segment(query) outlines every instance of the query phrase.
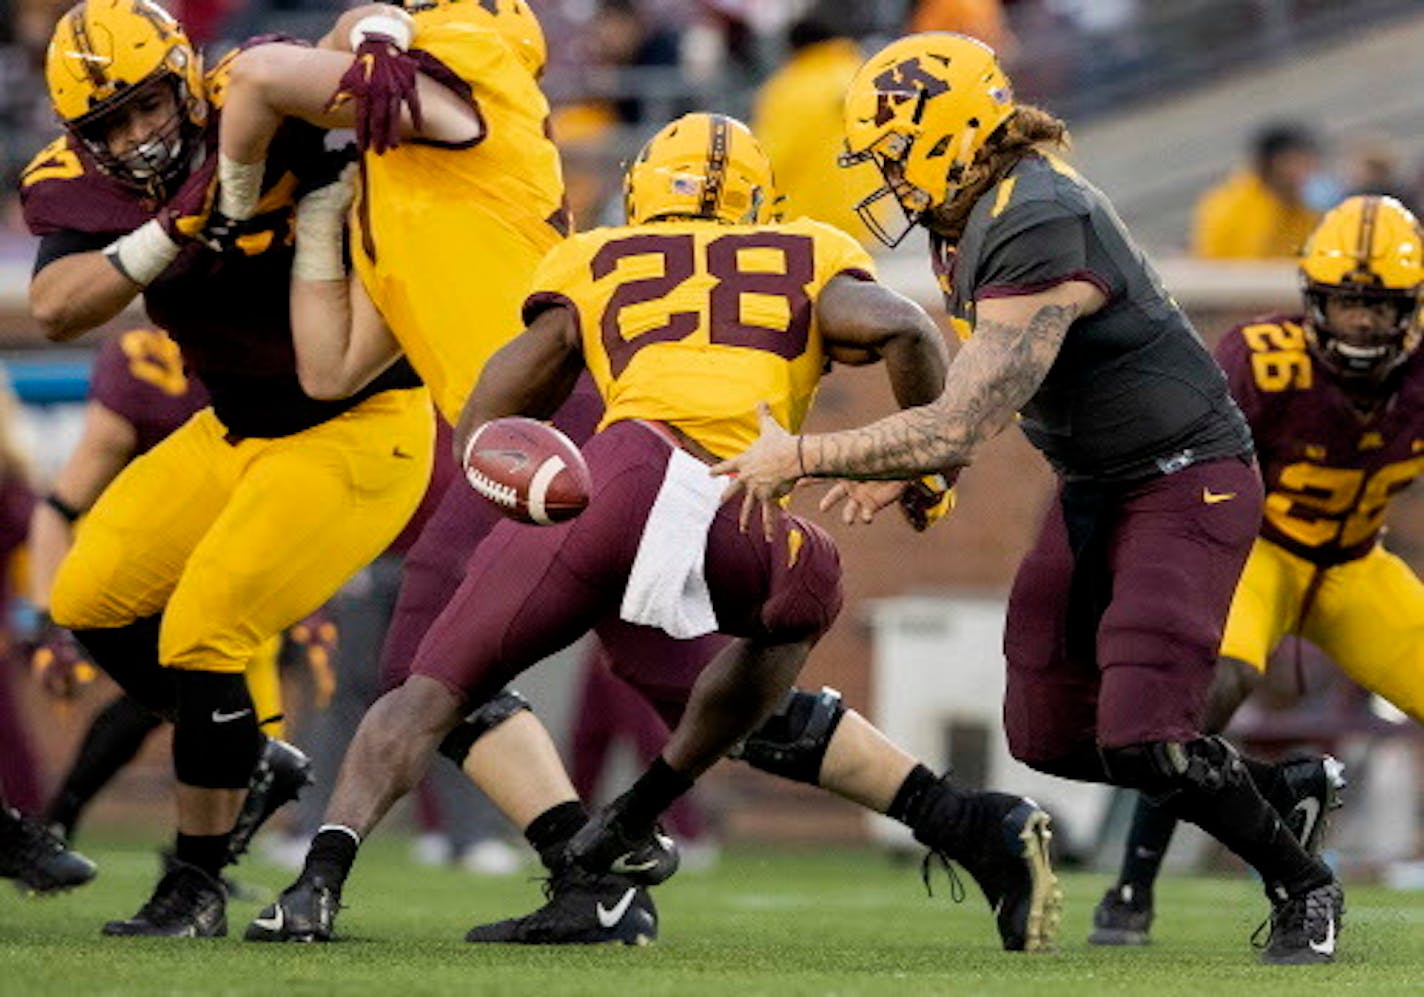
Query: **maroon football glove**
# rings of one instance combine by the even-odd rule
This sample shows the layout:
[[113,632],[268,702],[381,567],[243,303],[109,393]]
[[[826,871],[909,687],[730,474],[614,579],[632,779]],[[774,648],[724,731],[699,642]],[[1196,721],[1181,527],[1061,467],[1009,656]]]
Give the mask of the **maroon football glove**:
[[918,532],[924,532],[953,510],[955,499],[954,486],[960,470],[956,468],[947,473],[925,476],[909,483],[899,497],[901,510],[910,526]]
[[421,129],[423,121],[417,85],[419,66],[417,59],[401,49],[388,35],[368,34],[355,51],[353,63],[340,80],[336,91],[327,104],[328,112],[352,102],[357,149],[363,152],[369,149],[379,154],[399,145],[402,107],[408,108],[415,128]]
[[41,619],[28,649],[32,670],[44,690],[53,697],[66,700],[74,698],[80,686],[93,681],[96,674],[87,654],[68,630],[55,624],[45,615]]

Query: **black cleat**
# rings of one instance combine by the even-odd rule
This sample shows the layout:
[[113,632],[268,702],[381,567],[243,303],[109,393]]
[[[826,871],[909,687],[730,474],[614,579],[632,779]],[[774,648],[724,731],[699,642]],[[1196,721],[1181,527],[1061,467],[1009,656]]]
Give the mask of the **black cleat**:
[[13,879],[22,892],[32,895],[52,894],[84,885],[95,877],[97,869],[94,863],[82,855],[69,849],[61,837],[50,830],[38,819],[26,816],[8,808],[0,808],[0,878]]
[[609,944],[645,945],[655,941],[658,931],[657,910],[648,891],[625,876],[589,874],[568,863],[551,873],[544,887],[546,904],[524,916],[474,927],[466,935],[466,942],[546,945]]
[[1270,800],[1280,813],[1288,828],[1310,855],[1318,858],[1330,813],[1342,805],[1341,792],[1346,786],[1342,763],[1328,754],[1284,763],[1279,766],[1280,784],[1287,798],[1281,800]]
[[310,879],[300,879],[260,912],[249,925],[244,936],[246,941],[267,942],[328,942],[332,940],[335,915],[341,908],[339,890],[329,885],[321,877]]
[[[994,913],[1003,948],[1010,951],[1045,952],[1054,950],[1061,922],[1062,892],[1050,862],[1051,821],[1049,815],[1028,798],[986,791],[968,796],[958,795],[955,801],[957,828],[949,832],[936,827],[935,812],[917,829],[916,838],[932,848],[921,869],[928,889],[930,861],[937,856],[947,867],[950,860],[958,862],[978,883]],[[950,850],[945,844],[952,838],[964,843]]]
[[640,886],[654,886],[670,878],[678,869],[680,860],[676,843],[656,825],[645,832],[626,827],[616,801],[591,817],[569,842],[567,852],[570,861],[587,872],[597,875],[609,873],[624,877]]
[[281,806],[296,799],[304,787],[312,783],[310,759],[293,745],[276,738],[267,738],[249,783],[248,792],[231,834],[228,863],[234,863],[248,848],[257,831]]
[[1301,894],[1275,901],[1269,920],[1269,936],[1260,954],[1264,963],[1279,965],[1303,965],[1333,962],[1344,911],[1343,892],[1339,882],[1333,881]]
[[228,933],[225,912],[226,895],[221,883],[197,867],[187,863],[175,861],[160,880],[151,897],[132,918],[107,922],[101,932],[107,936],[174,937],[224,937]]
[[1153,907],[1150,899],[1135,895],[1132,885],[1118,884],[1109,889],[1094,910],[1093,927],[1088,939],[1089,944],[1105,946],[1138,946],[1150,944],[1149,934],[1153,918]]

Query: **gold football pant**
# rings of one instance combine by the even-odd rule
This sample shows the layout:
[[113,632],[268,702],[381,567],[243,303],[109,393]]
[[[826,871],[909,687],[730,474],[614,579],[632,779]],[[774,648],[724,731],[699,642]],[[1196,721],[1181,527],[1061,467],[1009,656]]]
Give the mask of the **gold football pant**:
[[[1354,682],[1394,704],[1417,721],[1424,722],[1424,583],[1402,560],[1378,545],[1360,559],[1322,569],[1266,540],[1257,539],[1235,594],[1220,653],[1264,671],[1269,656],[1283,637],[1300,625],[1298,633],[1324,651]],[[1302,622],[1301,608],[1312,583],[1318,586]]]
[[412,389],[380,393],[329,421],[286,438],[226,441],[227,429],[208,408],[125,468],[78,527],[74,544],[56,578],[50,611],[58,624],[77,629],[115,628],[163,611],[158,654],[164,666],[218,672],[242,672],[261,644],[321,606],[343,583],[389,544],[413,513],[427,485],[433,452],[434,423],[427,391]]
[[282,640],[279,634],[263,642],[247,665],[244,675],[248,691],[253,703],[260,730],[271,737],[282,738],[285,734],[283,715],[279,662]]

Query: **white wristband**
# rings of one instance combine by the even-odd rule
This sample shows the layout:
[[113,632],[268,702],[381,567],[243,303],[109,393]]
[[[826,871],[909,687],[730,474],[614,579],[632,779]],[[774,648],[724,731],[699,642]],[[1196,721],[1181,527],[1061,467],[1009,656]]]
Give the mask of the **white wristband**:
[[160,275],[176,258],[182,248],[168,234],[157,219],[152,219],[130,233],[119,238],[103,250],[104,254],[121,273],[140,287],[145,287]]
[[347,167],[339,180],[304,197],[297,205],[295,226],[296,242],[292,266],[293,277],[305,281],[333,281],[346,279],[342,237],[345,218],[351,200],[353,167]]
[[251,219],[256,211],[261,192],[261,187],[266,162],[242,163],[220,153],[218,166],[219,194],[218,210],[226,217],[235,221],[245,221]]
[[354,24],[349,34],[349,43],[354,52],[369,35],[381,35],[387,37],[402,51],[408,50],[413,38],[413,33],[409,16],[402,17],[391,13],[378,13],[365,16]]

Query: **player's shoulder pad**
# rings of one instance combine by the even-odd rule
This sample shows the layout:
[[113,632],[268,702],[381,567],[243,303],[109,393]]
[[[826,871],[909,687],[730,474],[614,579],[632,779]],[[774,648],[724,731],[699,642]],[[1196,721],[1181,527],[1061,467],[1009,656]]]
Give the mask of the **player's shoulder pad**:
[[837,226],[804,216],[800,216],[790,221],[780,223],[776,226],[784,231],[810,237],[814,241],[818,270],[831,269],[831,274],[848,271],[856,271],[871,279],[877,275],[873,257],[857,239]]
[[100,171],[67,135],[61,135],[41,150],[26,167],[18,180],[23,216],[32,234],[40,236],[61,230],[103,233],[127,231],[142,223],[148,216],[141,203],[128,188]]
[[272,32],[257,35],[249,38],[226,52],[210,67],[204,72],[204,85],[205,95],[211,107],[220,108],[224,106],[232,64],[241,53],[253,48],[268,44],[287,44],[305,47],[312,47],[309,41],[278,32]]
[[1088,216],[1092,206],[1083,183],[1067,164],[1055,158],[1029,156],[982,196],[975,208],[975,214],[983,212],[988,228],[1015,231],[1020,231],[1051,221]]

